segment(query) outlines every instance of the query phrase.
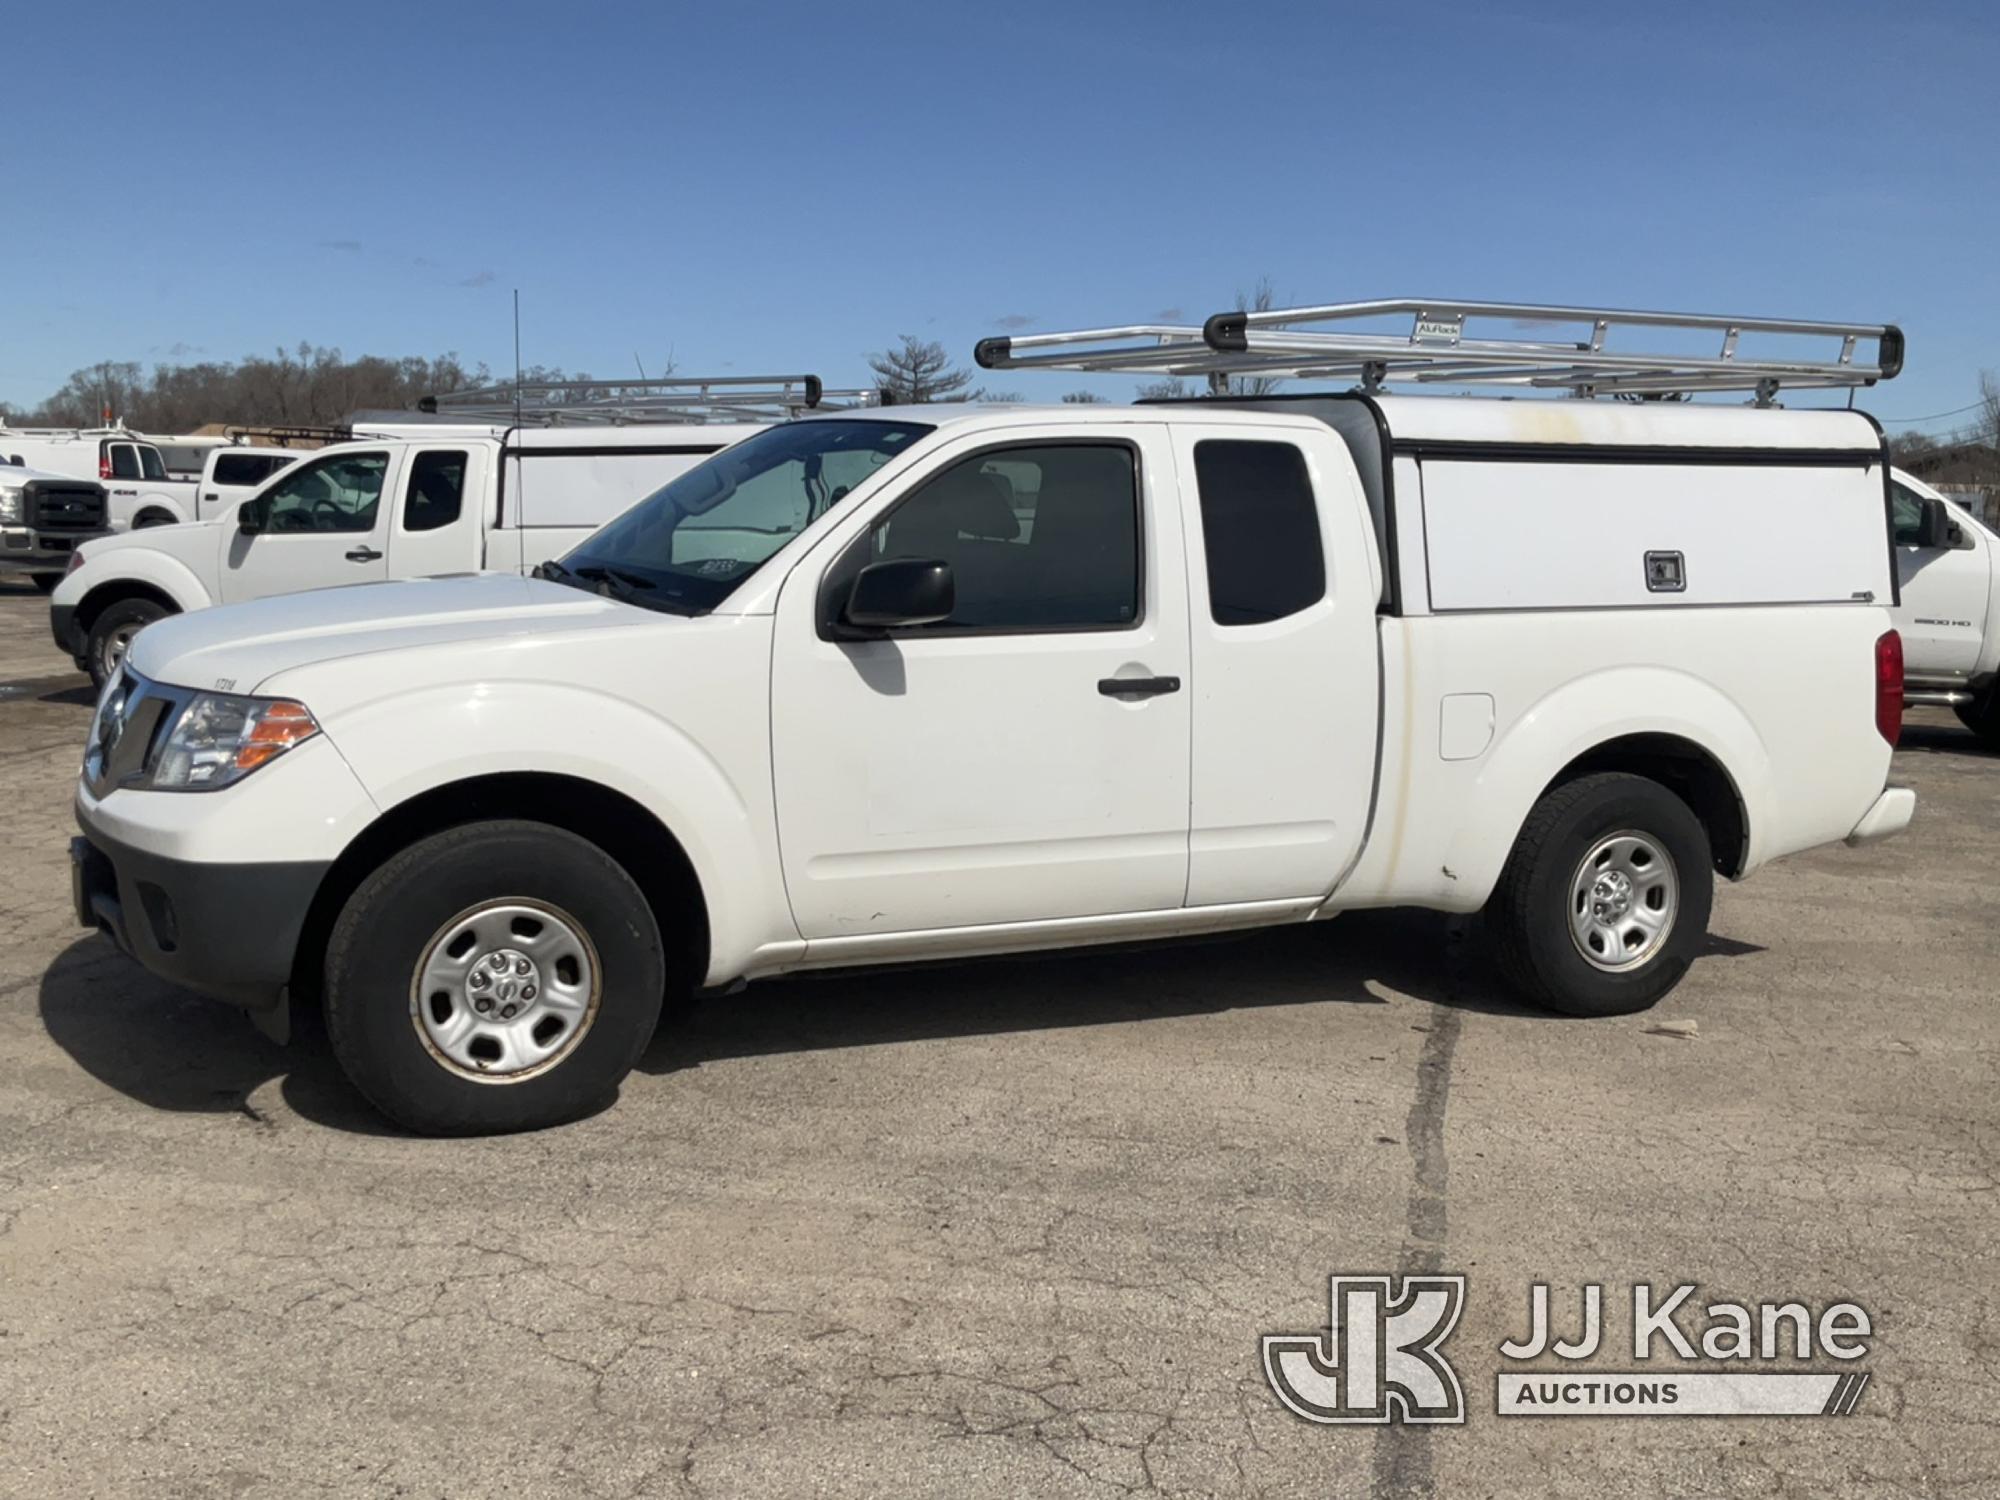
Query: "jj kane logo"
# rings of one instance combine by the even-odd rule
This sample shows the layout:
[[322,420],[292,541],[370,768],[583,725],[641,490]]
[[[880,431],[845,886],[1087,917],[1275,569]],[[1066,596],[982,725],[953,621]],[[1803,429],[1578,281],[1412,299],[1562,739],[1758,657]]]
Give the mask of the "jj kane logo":
[[1438,1350],[1458,1323],[1467,1287],[1464,1276],[1404,1276],[1399,1295],[1388,1276],[1334,1276],[1330,1280],[1330,1325],[1324,1341],[1319,1335],[1267,1335],[1262,1342],[1266,1376],[1281,1401],[1297,1415],[1317,1423],[1462,1423],[1465,1419],[1463,1394],[1455,1371]]
[[[1871,1377],[1851,1364],[1866,1356],[1873,1331],[1868,1312],[1853,1302],[1834,1303],[1817,1314],[1800,1301],[1694,1304],[1694,1283],[1660,1291],[1643,1282],[1630,1288],[1630,1369],[1573,1368],[1619,1345],[1606,1342],[1606,1300],[1601,1283],[1582,1286],[1572,1337],[1557,1334],[1551,1312],[1550,1286],[1538,1282],[1529,1289],[1527,1332],[1498,1345],[1503,1367],[1496,1379],[1496,1413],[1505,1416],[1844,1416],[1856,1411]],[[1265,1375],[1278,1399],[1295,1414],[1314,1423],[1464,1423],[1467,1414],[1459,1378],[1441,1349],[1459,1322],[1467,1292],[1463,1275],[1410,1275],[1397,1284],[1384,1275],[1334,1275],[1330,1282],[1330,1318],[1325,1333],[1268,1335],[1261,1341]],[[1848,1368],[1800,1370],[1791,1362],[1837,1360]],[[1689,1369],[1698,1359],[1735,1368]]]

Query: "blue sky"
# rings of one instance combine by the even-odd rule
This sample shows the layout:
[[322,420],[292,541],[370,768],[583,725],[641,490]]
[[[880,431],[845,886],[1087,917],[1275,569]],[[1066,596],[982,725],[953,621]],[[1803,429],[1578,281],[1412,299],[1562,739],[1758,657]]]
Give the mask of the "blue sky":
[[[511,367],[510,289],[521,289],[525,359],[616,376],[674,355],[684,373],[811,369],[840,384],[865,378],[865,355],[909,331],[963,356],[985,334],[1211,312],[1266,275],[1284,303],[1427,295],[1898,321],[1909,333],[1909,370],[1862,403],[1892,419],[1972,402],[1980,368],[2000,369],[2000,212],[1992,145],[2000,136],[2000,7],[1989,4],[1326,4],[682,5],[130,5],[23,7],[7,27],[0,400],[31,404],[92,361],[231,358],[306,339],[357,354],[459,354]],[[1038,399],[1091,383],[1112,397],[1131,383],[1012,372],[994,381]]]

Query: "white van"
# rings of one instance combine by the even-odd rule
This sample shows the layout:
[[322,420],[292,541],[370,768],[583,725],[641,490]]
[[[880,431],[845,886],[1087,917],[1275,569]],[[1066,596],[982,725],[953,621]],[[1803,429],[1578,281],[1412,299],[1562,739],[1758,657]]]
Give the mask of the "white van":
[[519,573],[560,554],[641,498],[725,447],[759,430],[762,424],[562,428],[455,427],[436,437],[419,427],[299,454],[263,449],[221,449],[211,462],[238,456],[284,465],[245,498],[225,499],[220,486],[203,485],[204,520],[95,540],[76,552],[50,603],[54,638],[99,682],[111,671],[135,631],[167,615],[277,594],[354,583],[490,570]]

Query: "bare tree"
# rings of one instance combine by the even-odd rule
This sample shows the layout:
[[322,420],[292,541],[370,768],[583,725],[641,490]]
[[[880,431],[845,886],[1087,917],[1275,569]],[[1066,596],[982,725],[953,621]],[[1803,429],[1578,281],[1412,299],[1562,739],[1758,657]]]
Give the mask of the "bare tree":
[[1063,394],[1061,401],[1066,404],[1095,404],[1101,402],[1103,398],[1093,392],[1086,390],[1078,390]]
[[969,372],[953,367],[942,343],[923,341],[904,333],[898,346],[870,357],[869,363],[885,396],[897,404],[916,404],[964,399],[972,378]]
[[1979,440],[1992,447],[2000,448],[2000,381],[1992,371],[1982,371],[1980,379],[1981,402],[1978,421]]
[[16,414],[17,422],[55,426],[96,426],[109,416],[141,430],[164,434],[191,431],[212,423],[239,425],[290,424],[329,425],[344,422],[356,408],[411,408],[419,398],[486,382],[490,377],[483,366],[468,368],[457,356],[347,359],[337,350],[305,344],[239,360],[156,366],[147,374],[137,363],[104,362],[75,371],[61,389],[30,411]]
[[1179,377],[1171,377],[1144,384],[1138,388],[1137,397],[1143,401],[1162,401],[1186,399],[1190,392],[1185,381]]

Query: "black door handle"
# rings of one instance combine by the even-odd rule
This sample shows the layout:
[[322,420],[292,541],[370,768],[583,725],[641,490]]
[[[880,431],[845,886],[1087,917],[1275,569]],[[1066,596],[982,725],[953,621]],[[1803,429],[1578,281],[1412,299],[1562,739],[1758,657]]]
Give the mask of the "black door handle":
[[377,560],[383,556],[382,552],[364,545],[345,552],[345,556],[349,561],[366,562]]
[[1112,677],[1098,680],[1098,690],[1101,695],[1115,697],[1148,697],[1177,692],[1182,685],[1178,676],[1131,677],[1130,678]]

